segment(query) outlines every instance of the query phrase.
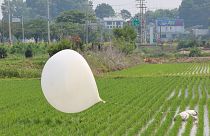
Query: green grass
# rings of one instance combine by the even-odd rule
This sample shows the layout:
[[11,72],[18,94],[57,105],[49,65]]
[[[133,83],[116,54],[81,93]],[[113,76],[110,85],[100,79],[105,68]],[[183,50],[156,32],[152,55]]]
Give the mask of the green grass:
[[[42,93],[39,79],[0,79],[0,135],[36,135],[42,135],[46,136],[53,135],[57,136],[58,135],[87,135],[91,136],[96,135],[105,136],[112,135],[116,136],[125,135],[133,136],[138,135],[146,135],[144,136],[157,135],[161,136],[168,135],[177,135],[180,129],[181,119],[173,123],[173,118],[177,109],[184,110],[188,107],[193,108],[197,106],[199,107],[199,122],[196,135],[203,135],[204,119],[204,105],[207,105],[210,114],[209,98],[207,97],[210,93],[210,84],[209,71],[204,69],[209,68],[209,63],[196,63],[192,64],[176,64],[144,65],[121,71],[105,74],[103,76],[97,77],[97,83],[101,97],[107,102],[106,104],[100,103],[81,113],[77,114],[65,114],[56,110],[49,105],[45,99]],[[189,120],[182,135],[189,135],[193,126],[192,120]],[[38,64],[32,63],[36,66],[42,66]],[[204,91],[206,88],[207,92]]]

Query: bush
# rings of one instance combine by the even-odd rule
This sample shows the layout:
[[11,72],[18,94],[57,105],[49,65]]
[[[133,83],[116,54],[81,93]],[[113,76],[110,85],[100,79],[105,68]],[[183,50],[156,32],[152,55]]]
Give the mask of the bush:
[[120,39],[116,39],[114,44],[115,44],[116,47],[120,49],[123,53],[129,54],[132,53],[136,46],[135,47],[135,43],[130,42],[126,42],[124,38],[118,38]]
[[33,51],[31,47],[28,47],[25,52],[25,57],[28,58],[32,58],[33,56]]
[[33,53],[33,55],[38,54],[43,54],[47,52],[47,45],[43,43],[36,44],[34,43],[20,43],[13,45],[10,49],[10,53],[12,54],[16,54],[25,55],[26,51],[30,49]]
[[66,49],[72,49],[73,45],[71,41],[67,40],[61,40],[59,43],[50,45],[48,49],[48,53],[51,57],[52,56],[58,52]]
[[199,57],[203,54],[201,54],[201,50],[198,48],[192,48],[190,51],[189,57]]
[[0,47],[0,59],[8,57],[7,56],[7,49],[4,47]]
[[188,48],[192,48],[200,46],[199,45],[199,43],[198,42],[194,40],[195,41],[180,41],[178,44],[178,45],[177,49]]

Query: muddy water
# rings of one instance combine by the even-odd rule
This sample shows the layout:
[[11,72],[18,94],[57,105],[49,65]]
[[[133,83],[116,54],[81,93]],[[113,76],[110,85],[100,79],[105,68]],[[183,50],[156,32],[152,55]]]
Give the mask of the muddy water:
[[178,97],[180,97],[182,93],[182,90],[180,88],[179,92]]
[[[193,126],[191,130],[190,136],[196,136],[197,130],[197,125],[195,124],[193,124]],[[195,108],[196,111],[198,111],[198,104]]]
[[[174,120],[169,128],[168,132],[170,132],[170,131],[173,127],[175,123]],[[179,106],[176,110],[175,115],[176,115],[180,112],[180,108]]]
[[167,100],[169,100],[173,98],[175,94],[175,91],[174,91],[168,96]]
[[209,136],[210,134],[209,122],[208,111],[209,113],[208,108],[206,104],[204,107],[204,134],[205,136]]
[[202,99],[202,94],[201,85],[199,85],[198,89],[199,95],[199,99]]
[[[142,132],[143,133],[155,120],[155,117],[154,119],[155,115],[153,113],[153,118],[151,118],[145,126],[138,132],[138,135],[140,136]],[[156,113],[156,114],[160,112],[161,112],[161,111],[163,107],[162,105],[157,112]],[[151,117],[152,117],[152,111],[151,113]]]
[[188,88],[186,88],[185,91],[185,98],[189,97],[188,96]]
[[[182,135],[185,131],[187,122],[182,122],[182,124],[179,130],[178,135],[178,136],[182,136]],[[189,107],[187,107],[186,110],[189,110]]]

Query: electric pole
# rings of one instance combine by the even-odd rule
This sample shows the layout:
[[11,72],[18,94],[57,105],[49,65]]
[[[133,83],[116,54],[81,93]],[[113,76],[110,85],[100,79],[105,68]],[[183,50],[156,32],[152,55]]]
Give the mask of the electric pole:
[[136,0],[137,4],[137,8],[139,9],[139,16],[140,24],[140,28],[138,34],[139,32],[139,39],[140,45],[148,43],[147,42],[147,35],[146,20],[146,11],[147,7],[146,6],[146,0]]
[[48,43],[50,44],[51,43],[51,39],[50,28],[50,5],[49,0],[47,0],[47,8],[48,22]]
[[9,16],[8,14],[9,20],[9,24],[8,22],[9,26],[9,41],[10,45],[13,45],[12,38],[11,24],[11,13],[10,4],[10,0],[8,0],[8,12]]
[[89,8],[91,8],[92,10],[93,5],[91,1],[88,1],[86,11],[86,22],[85,20],[86,24],[85,22],[86,37],[86,44],[90,43],[89,42],[89,28],[90,24],[89,15]]
[[22,15],[22,42],[25,42],[25,36],[24,23],[24,19]]

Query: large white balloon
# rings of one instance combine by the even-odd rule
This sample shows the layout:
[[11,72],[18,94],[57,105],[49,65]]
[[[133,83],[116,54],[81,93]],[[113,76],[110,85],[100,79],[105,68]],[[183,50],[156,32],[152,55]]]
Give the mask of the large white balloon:
[[49,103],[55,108],[61,112],[70,113],[75,113],[83,111],[89,108],[97,103],[102,101],[99,95],[96,83],[94,77],[90,68],[88,64],[84,58],[78,53],[72,50],[63,50],[51,57],[47,62],[44,67],[42,74],[41,80],[41,84],[44,95]]

